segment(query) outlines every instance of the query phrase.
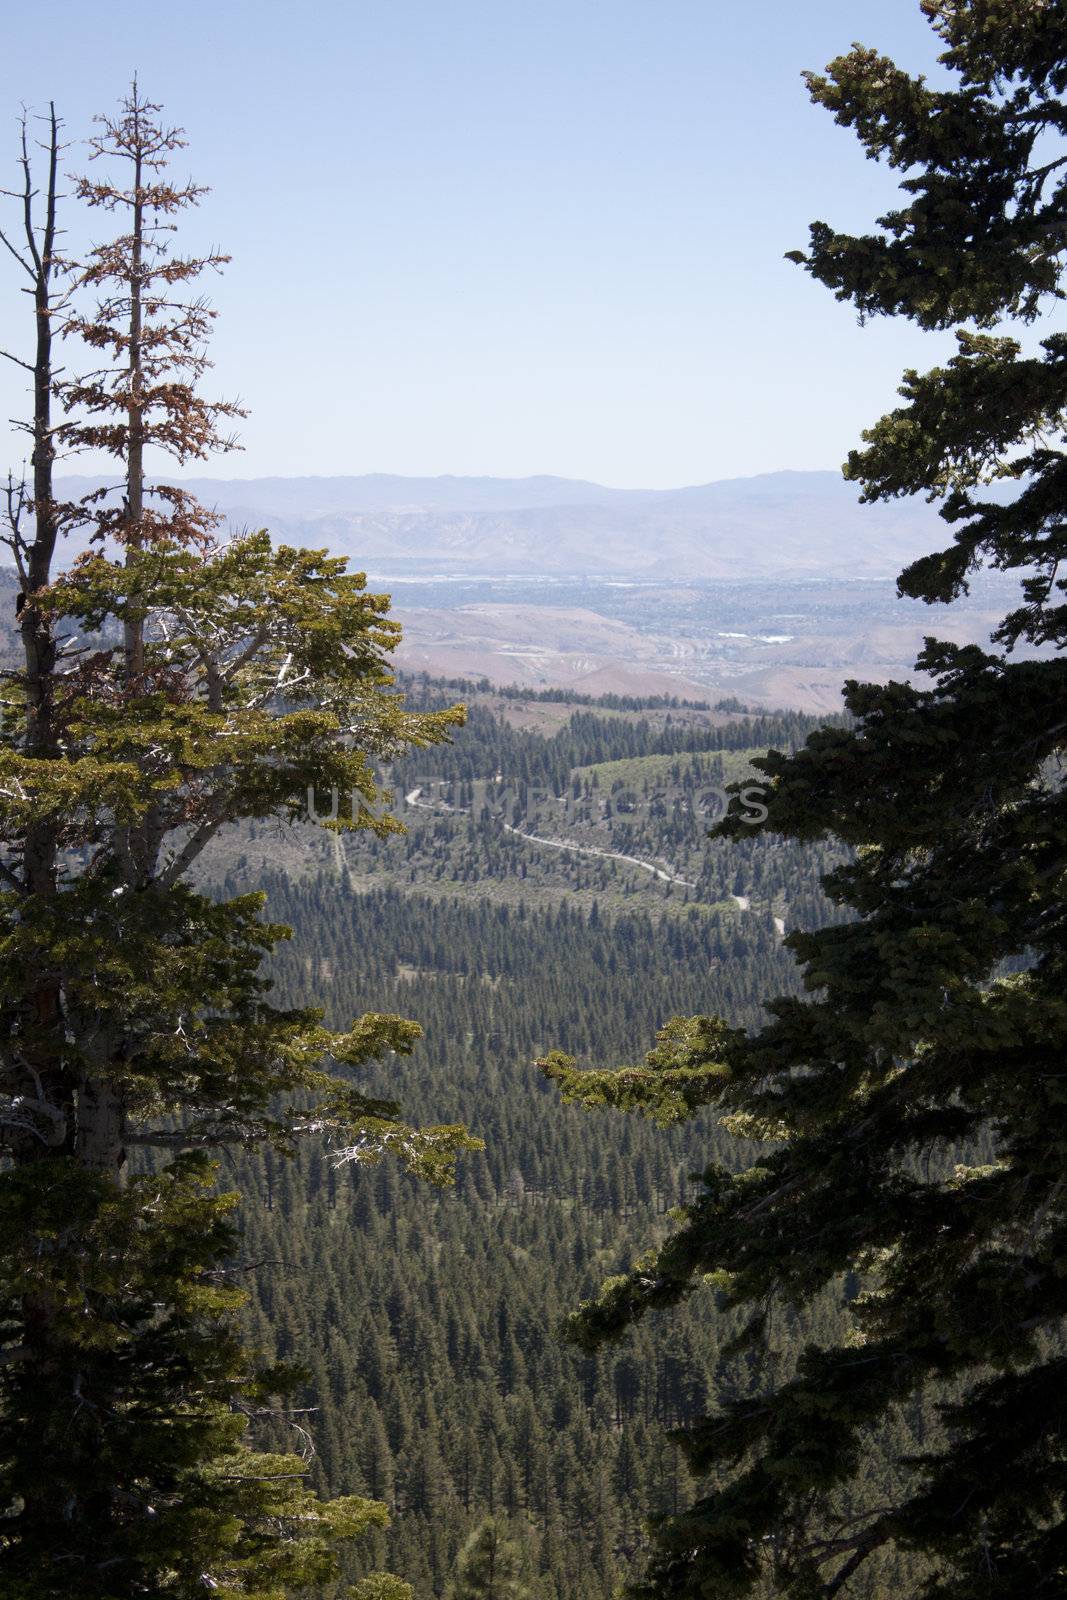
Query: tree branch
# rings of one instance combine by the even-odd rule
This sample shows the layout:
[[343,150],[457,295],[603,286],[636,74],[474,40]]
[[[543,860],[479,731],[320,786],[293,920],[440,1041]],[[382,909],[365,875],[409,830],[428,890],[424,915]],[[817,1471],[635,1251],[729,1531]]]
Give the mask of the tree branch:
[[871,1530],[856,1543],[853,1553],[834,1577],[823,1589],[825,1600],[832,1600],[841,1590],[872,1552],[887,1542],[890,1536],[888,1531]]
[[183,847],[158,876],[156,881],[165,888],[170,888],[189,867],[219,830],[225,820],[225,815],[218,815],[200,825]]

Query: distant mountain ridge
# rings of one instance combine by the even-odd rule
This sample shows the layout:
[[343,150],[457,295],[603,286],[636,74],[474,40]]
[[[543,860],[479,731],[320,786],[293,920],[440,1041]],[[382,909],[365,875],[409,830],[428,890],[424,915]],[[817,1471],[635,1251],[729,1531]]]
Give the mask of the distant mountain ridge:
[[[785,471],[665,490],[628,490],[551,476],[512,479],[481,477],[412,478],[381,474],[346,477],[175,480],[224,513],[231,528],[268,526],[282,540],[326,547],[381,575],[410,571],[555,576],[591,574],[629,578],[705,580],[762,577],[890,577],[917,556],[946,542],[947,530],[926,502],[910,500],[860,507],[856,489],[836,473]],[[74,476],[60,480],[59,493],[73,498],[107,480]]]

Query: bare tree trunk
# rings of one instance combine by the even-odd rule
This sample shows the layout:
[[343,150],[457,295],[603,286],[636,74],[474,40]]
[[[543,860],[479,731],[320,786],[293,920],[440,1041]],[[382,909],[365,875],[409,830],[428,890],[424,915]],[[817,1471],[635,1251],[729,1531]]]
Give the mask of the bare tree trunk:
[[[32,372],[33,409],[31,435],[33,539],[25,543],[16,525],[10,530],[24,588],[19,621],[24,654],[25,748],[29,756],[45,760],[56,753],[53,703],[57,649],[52,620],[39,599],[48,584],[60,523],[54,493],[55,439],[52,422],[54,378],[52,360],[59,127],[54,105],[49,106],[48,171],[43,224],[39,231],[34,227],[32,181],[25,121],[22,130],[24,264],[32,279],[35,317],[35,339]],[[51,978],[39,984],[29,997],[30,1024],[36,1039],[28,1057],[40,1083],[39,1096],[65,1113],[68,1139],[71,1128],[69,1087],[64,1084],[57,1045],[62,1027],[60,985]],[[52,821],[35,821],[26,829],[22,853],[22,882],[27,897],[52,898],[56,895],[57,838]],[[23,1157],[33,1159],[40,1149],[31,1138]]]
[[[52,618],[40,599],[49,584],[62,515],[54,495],[55,431],[53,424],[55,377],[53,362],[59,145],[59,126],[53,105],[49,111],[48,174],[42,225],[35,229],[33,213],[34,194],[25,125],[22,139],[24,264],[33,281],[35,341],[32,369],[32,486],[33,538],[26,538],[12,518],[11,537],[24,586],[19,619],[24,652],[25,750],[30,757],[46,760],[58,754],[54,698],[58,651]],[[12,1149],[17,1161],[30,1162],[66,1151],[87,1166],[120,1180],[126,1155],[123,1145],[124,1107],[105,1075],[87,1075],[75,1083],[64,1064],[65,1046],[62,988],[58,978],[46,977],[27,994],[27,1094],[49,1104],[58,1115],[53,1126],[55,1138],[44,1144],[30,1133]],[[57,898],[58,840],[52,821],[34,821],[27,827],[22,847],[22,885],[28,903]],[[140,432],[138,428],[136,457],[130,477],[130,495],[135,507],[135,528],[139,527],[141,493]],[[33,1326],[46,1326],[45,1308],[37,1303],[27,1309]],[[135,353],[138,404],[130,409],[139,419],[140,345]],[[133,315],[139,335],[141,308],[138,284]],[[140,646],[143,628],[134,630],[134,645]]]
[[79,1161],[86,1167],[99,1172],[121,1184],[124,1179],[127,1155],[125,1144],[126,1109],[123,1097],[106,1077],[86,1076],[78,1090],[76,1151]]
[[[32,452],[34,537],[27,551],[25,578],[27,585],[20,618],[26,670],[26,753],[46,757],[53,752],[52,702],[56,647],[50,618],[41,610],[38,594],[48,585],[59,526],[53,492],[55,448],[52,427],[52,277],[54,266],[56,189],[58,161],[58,124],[53,106],[50,111],[49,171],[44,228],[39,247],[32,223],[30,174],[24,129],[23,144],[25,231],[33,267],[36,331],[33,382]],[[24,853],[25,886],[30,894],[55,892],[55,833],[51,824],[36,824],[28,831]]]

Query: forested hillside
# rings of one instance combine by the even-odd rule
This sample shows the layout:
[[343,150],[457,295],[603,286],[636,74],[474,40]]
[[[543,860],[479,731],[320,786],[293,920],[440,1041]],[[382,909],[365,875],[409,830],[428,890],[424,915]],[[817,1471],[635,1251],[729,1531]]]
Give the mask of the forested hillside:
[[[338,836],[309,826],[292,829],[253,824],[218,841],[212,857],[214,874],[250,884],[258,871],[284,867],[296,879],[326,866],[347,876],[356,893],[387,885],[428,897],[444,895],[527,904],[556,904],[562,893],[601,914],[643,905],[674,913],[698,907],[724,913],[743,910],[773,931],[831,912],[817,885],[829,858],[817,851],[785,854],[770,840],[709,849],[707,831],[725,813],[730,783],[750,781],[749,802],[734,802],[743,815],[758,816],[758,776],[750,761],[771,746],[791,749],[818,723],[804,714],[747,715],[729,701],[716,708],[609,698],[589,706],[565,695],[526,698],[461,683],[443,687],[421,680],[407,686],[414,707],[437,710],[461,695],[469,708],[467,726],[453,742],[408,757],[383,773],[395,790],[394,809],[407,831],[401,836]],[[317,818],[346,813],[347,795],[308,795]]]
[[[466,1123],[487,1141],[485,1155],[464,1161],[455,1193],[433,1194],[387,1165],[334,1171],[321,1151],[240,1168],[254,1339],[279,1356],[310,1360],[316,1476],[325,1489],[384,1497],[396,1510],[392,1528],[350,1558],[352,1574],[383,1565],[411,1580],[421,1600],[441,1593],[466,1533],[490,1509],[515,1523],[538,1600],[606,1600],[641,1545],[647,1511],[674,1510],[693,1493],[667,1430],[704,1410],[717,1387],[765,1379],[720,1366],[720,1346],[736,1327],[713,1319],[704,1293],[665,1327],[646,1325],[609,1356],[585,1359],[558,1340],[559,1319],[664,1229],[696,1162],[745,1154],[708,1119],[671,1135],[639,1122],[564,1110],[532,1064],[552,1044],[604,1063],[641,1056],[669,1015],[706,1009],[752,1027],[762,1017],[761,996],[796,987],[780,927],[823,919],[818,853],[763,840],[709,843],[710,787],[743,774],[752,750],[804,738],[802,718],[751,718],[727,709],[518,700],[468,686],[471,720],[453,744],[409,759],[393,776],[423,802],[406,807],[407,836],[381,841],[305,833],[288,837],[287,871],[267,870],[268,911],[295,931],[274,961],[281,999],[321,1004],[339,1024],[368,1007],[417,1017],[427,1032],[411,1063],[377,1070],[369,1086],[402,1095],[415,1116]],[[214,859],[229,894],[248,884],[286,841],[262,832],[225,841]],[[526,832],[646,859],[670,879],[623,860],[534,843]],[[803,1330],[783,1321],[774,1340],[786,1363]],[[454,691],[422,683],[416,697],[437,704]],[[837,1321],[837,1292],[821,1308],[824,1323]]]

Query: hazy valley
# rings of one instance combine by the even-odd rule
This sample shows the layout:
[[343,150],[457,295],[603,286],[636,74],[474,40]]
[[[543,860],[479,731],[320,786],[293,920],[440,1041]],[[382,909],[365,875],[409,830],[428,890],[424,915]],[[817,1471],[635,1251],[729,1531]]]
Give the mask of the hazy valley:
[[[405,636],[397,659],[405,669],[538,688],[557,686],[592,694],[670,694],[691,698],[734,696],[755,704],[827,711],[839,708],[841,682],[850,677],[879,681],[908,677],[925,635],[984,644],[1015,590],[1009,581],[985,575],[951,612],[897,598],[894,577],[907,562],[945,542],[947,529],[924,500],[860,507],[853,488],[832,472],[785,472],[673,490],[624,492],[577,480],[366,477],[186,480],[186,485],[221,512],[229,529],[268,526],[277,540],[324,547],[366,570],[373,587],[389,590]],[[97,480],[69,478],[61,486],[72,498]]]

